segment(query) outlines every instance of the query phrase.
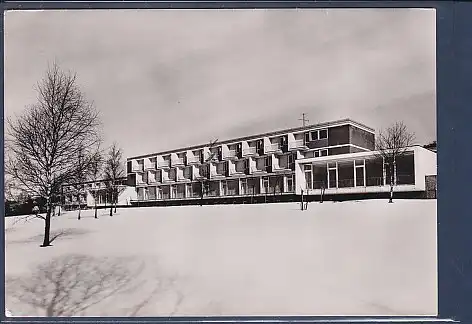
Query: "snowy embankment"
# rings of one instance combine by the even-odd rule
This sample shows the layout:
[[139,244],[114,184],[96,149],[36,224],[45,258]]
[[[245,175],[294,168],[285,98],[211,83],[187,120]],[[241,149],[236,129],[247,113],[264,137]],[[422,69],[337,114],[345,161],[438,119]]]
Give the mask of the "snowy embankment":
[[383,201],[310,203],[307,211],[301,211],[298,204],[194,206],[159,208],[130,208],[120,210],[111,218],[106,210],[99,210],[99,219],[93,219],[93,211],[82,211],[82,219],[77,221],[77,211],[65,213],[52,220],[52,237],[57,236],[52,247],[40,248],[44,221],[37,219],[24,223],[13,224],[14,218],[6,219],[6,304],[11,313],[29,315],[150,316],[189,315],[435,315],[437,307],[436,240],[436,201],[397,200],[393,205]]

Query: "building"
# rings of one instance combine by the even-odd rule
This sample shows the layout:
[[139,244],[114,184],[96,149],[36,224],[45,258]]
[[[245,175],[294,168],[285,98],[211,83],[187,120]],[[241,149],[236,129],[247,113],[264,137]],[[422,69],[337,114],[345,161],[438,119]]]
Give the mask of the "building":
[[[135,188],[137,199],[132,201],[132,205],[154,205],[197,204],[199,199],[209,203],[237,203],[299,200],[298,196],[303,192],[314,199],[320,195],[321,183],[325,182],[325,194],[339,197],[352,194],[381,194],[389,190],[386,180],[387,175],[381,162],[379,167],[374,150],[375,142],[375,130],[358,122],[349,119],[277,131],[218,142],[215,146],[201,145],[127,158],[128,185]],[[425,177],[436,174],[436,157],[434,153],[421,147],[415,147],[410,149],[408,156],[398,162],[396,191],[422,196],[425,192]],[[203,182],[207,187],[203,199],[201,195]],[[204,163],[209,155],[215,156],[210,163]]]
[[[82,183],[68,184],[62,186],[62,203],[65,209],[78,209],[79,207],[84,208],[91,208],[95,206],[100,207],[109,206],[111,201],[109,191],[107,187],[107,180],[100,180],[96,181],[90,181]],[[136,191],[134,187],[127,186],[127,178],[125,177],[117,180],[117,184],[119,189],[118,206],[123,206],[130,205],[131,200],[136,200]],[[97,203],[95,205],[95,199],[97,199]]]

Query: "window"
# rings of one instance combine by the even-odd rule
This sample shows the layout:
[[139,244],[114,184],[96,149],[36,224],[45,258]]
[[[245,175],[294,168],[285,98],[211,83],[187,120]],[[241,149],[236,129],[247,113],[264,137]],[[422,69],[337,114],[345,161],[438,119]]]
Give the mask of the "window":
[[227,183],[226,181],[222,181],[222,194],[223,196],[227,195],[228,192]]
[[307,171],[311,171],[312,170],[312,166],[310,165],[304,165],[304,170]]
[[311,134],[311,140],[313,141],[318,140],[318,131],[312,131]]
[[327,139],[328,137],[328,133],[326,129],[322,130],[320,130],[319,133],[319,139]]
[[305,143],[310,141],[310,133],[305,133]]
[[304,168],[306,185],[306,189],[313,189],[313,181],[312,170],[312,166],[310,165],[305,165]]
[[328,156],[328,150],[326,149],[322,150],[320,150],[320,156]]
[[172,186],[171,189],[171,198],[176,198],[177,196],[177,188],[176,186]]
[[364,174],[365,170],[363,166],[362,166],[354,168],[356,169],[356,186],[364,186]]
[[293,192],[294,190],[294,176],[292,175],[287,177],[287,192]]
[[336,163],[328,163],[328,188],[337,188],[337,165]]
[[263,193],[269,193],[269,178],[267,177],[263,177],[262,180],[262,185]]
[[320,150],[319,152],[318,150],[314,152],[314,157],[320,157]]
[[241,179],[241,195],[244,195],[248,194],[247,185],[247,179]]
[[266,156],[264,163],[265,163],[265,167],[268,167],[272,165],[272,158],[273,157],[269,156],[267,158]]

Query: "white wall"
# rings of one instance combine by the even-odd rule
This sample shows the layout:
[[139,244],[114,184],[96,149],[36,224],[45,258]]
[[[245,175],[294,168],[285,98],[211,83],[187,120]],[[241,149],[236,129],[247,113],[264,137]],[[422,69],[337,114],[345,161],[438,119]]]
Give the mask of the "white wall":
[[415,181],[416,187],[424,191],[426,187],[425,184],[425,176],[430,175],[437,175],[437,154],[427,149],[418,146],[414,148],[415,154]]

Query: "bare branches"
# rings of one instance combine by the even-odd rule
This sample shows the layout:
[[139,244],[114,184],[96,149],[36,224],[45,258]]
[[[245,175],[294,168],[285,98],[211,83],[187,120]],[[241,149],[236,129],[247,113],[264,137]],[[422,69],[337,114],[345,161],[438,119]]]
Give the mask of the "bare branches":
[[47,213],[46,219],[50,218],[52,198],[58,195],[62,184],[69,183],[82,178],[89,168],[93,155],[100,143],[100,124],[99,115],[92,104],[88,102],[77,84],[76,75],[70,72],[64,72],[54,63],[48,69],[44,77],[37,85],[38,99],[37,103],[26,108],[22,114],[8,119],[6,136],[9,150],[9,158],[5,166],[7,173],[25,190],[36,196],[42,197],[47,200]]
[[408,132],[406,125],[402,122],[397,122],[389,127],[384,131],[380,131],[376,139],[375,144],[376,151],[378,151],[378,154],[384,159],[386,164],[394,163],[397,157],[403,155],[406,149],[412,145],[415,138],[413,133]]
[[[115,213],[116,211],[116,206],[118,203],[119,196],[126,188],[119,183],[120,179],[126,176],[124,165],[122,150],[118,147],[117,143],[113,143],[109,151],[107,159],[105,160],[105,164],[104,171],[107,188],[110,195],[112,201],[112,205],[115,204]],[[110,216],[112,216],[112,207],[110,210]]]

